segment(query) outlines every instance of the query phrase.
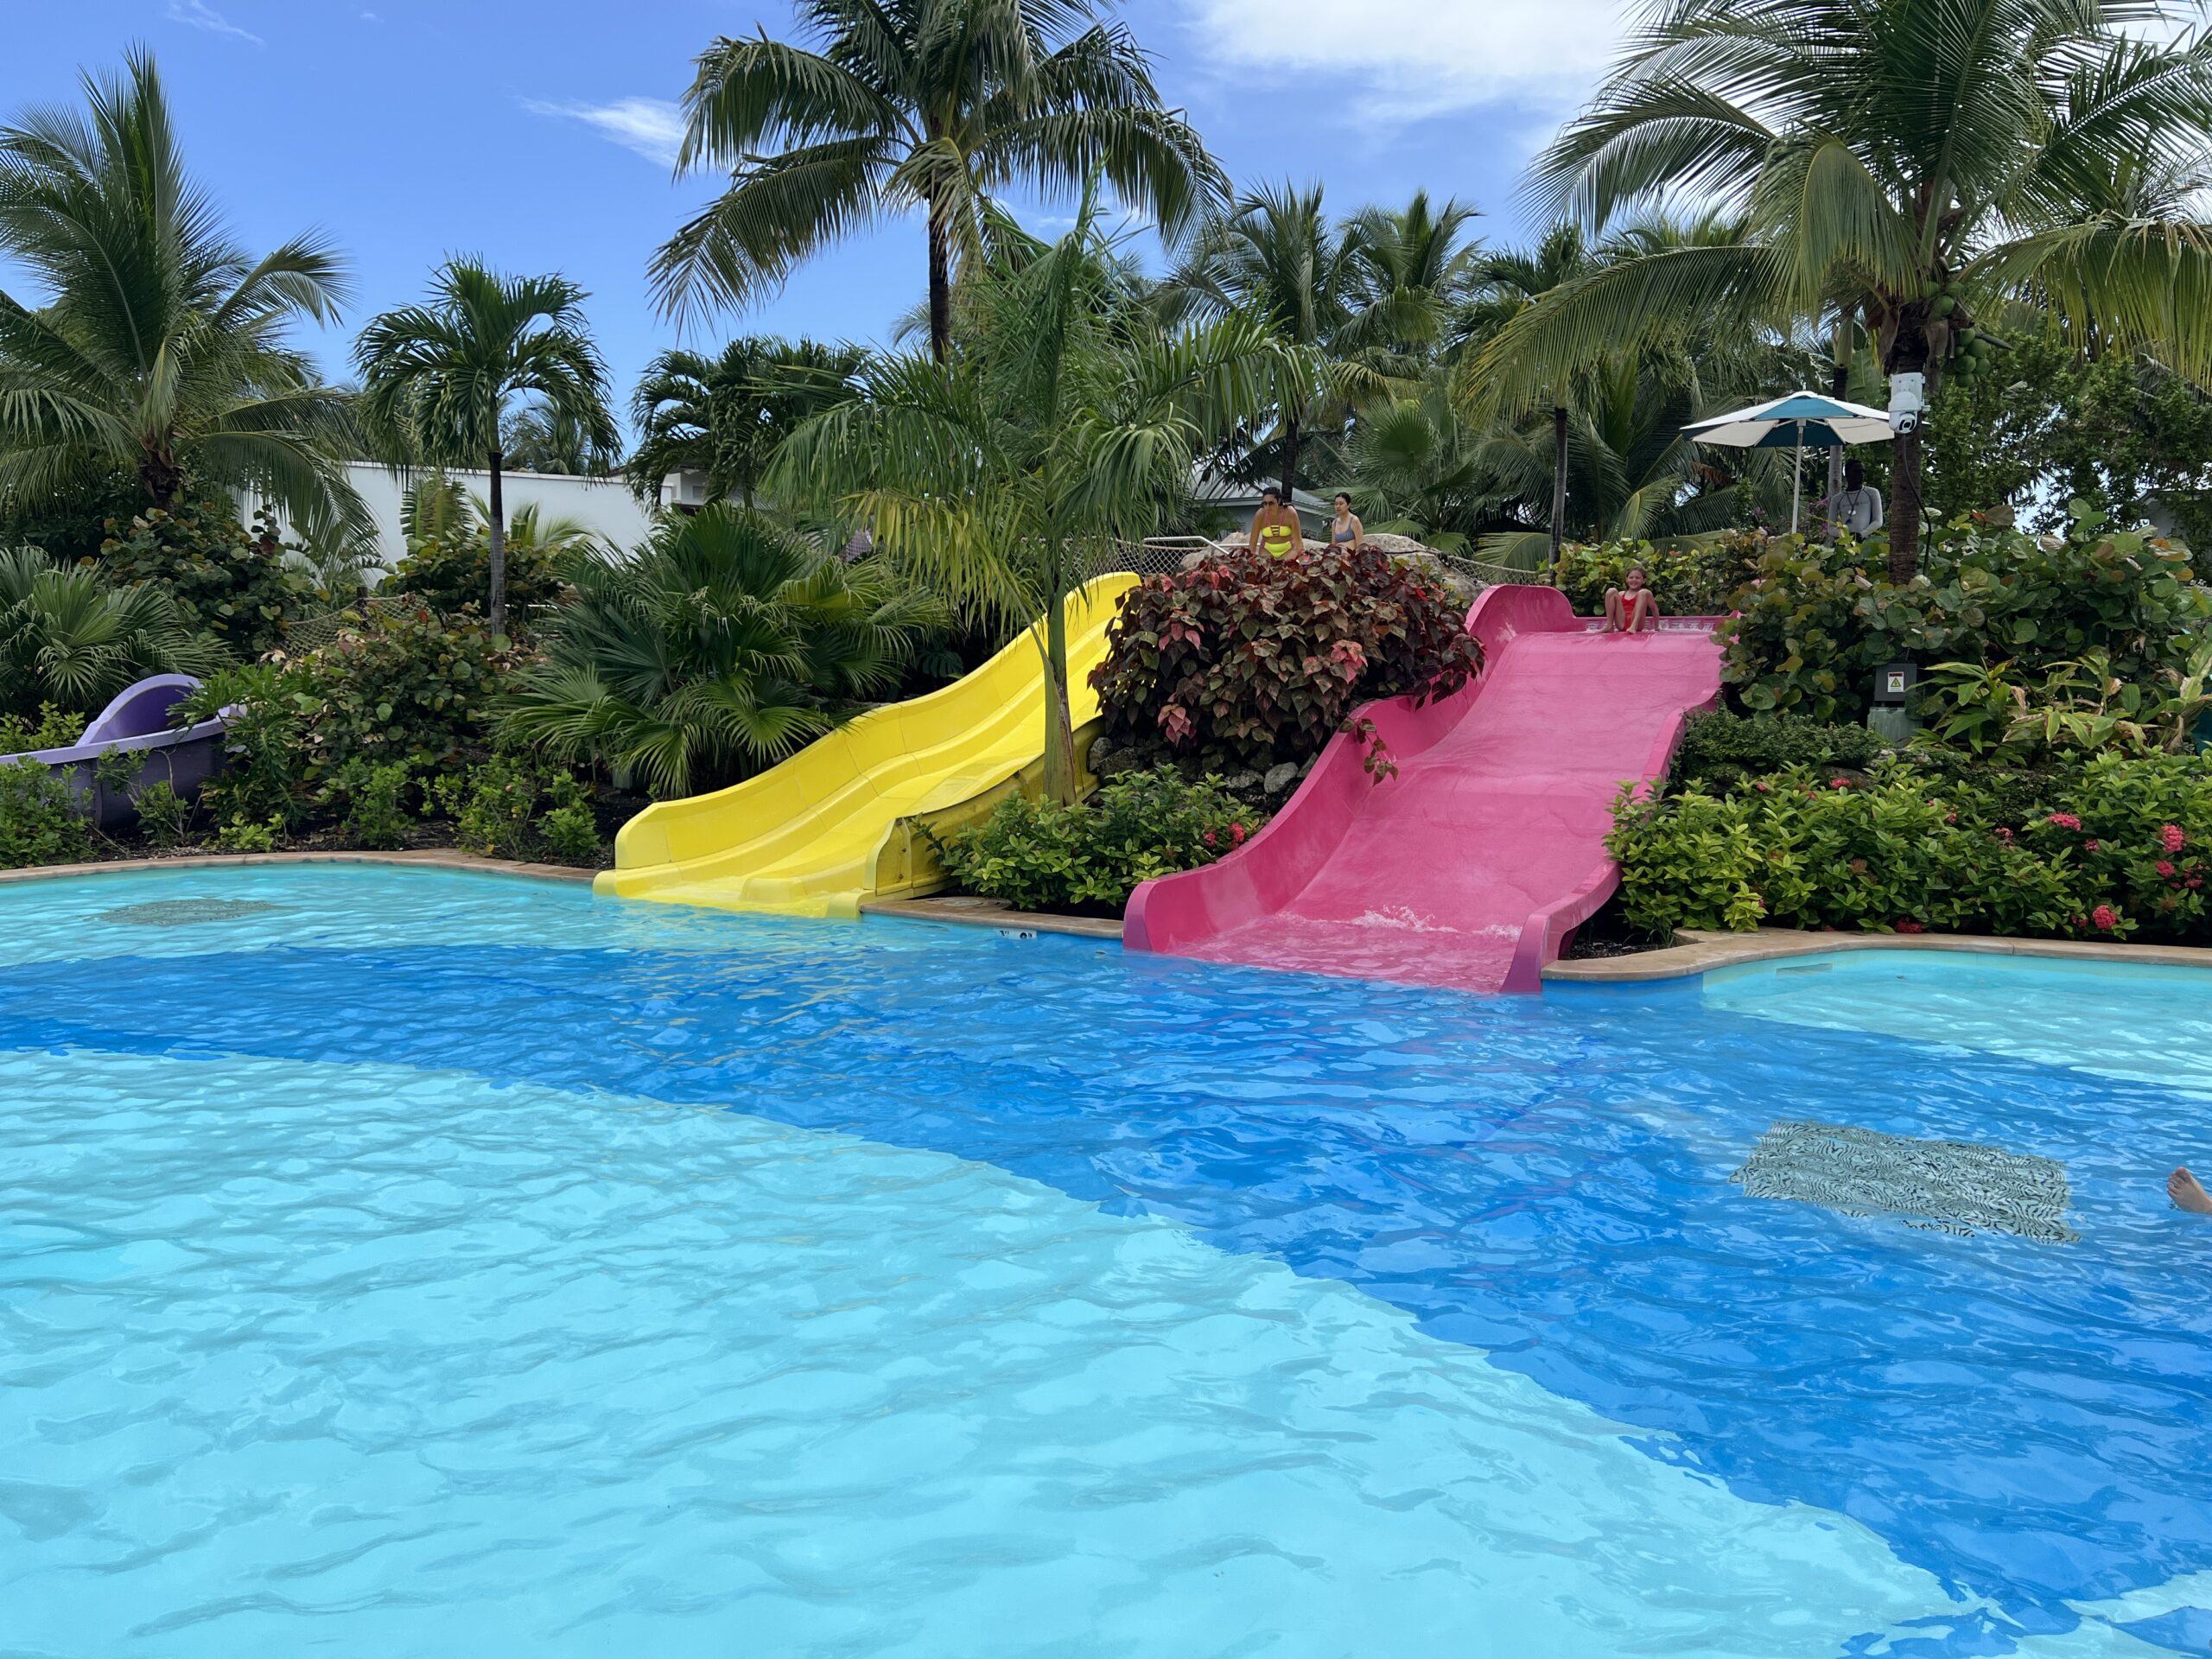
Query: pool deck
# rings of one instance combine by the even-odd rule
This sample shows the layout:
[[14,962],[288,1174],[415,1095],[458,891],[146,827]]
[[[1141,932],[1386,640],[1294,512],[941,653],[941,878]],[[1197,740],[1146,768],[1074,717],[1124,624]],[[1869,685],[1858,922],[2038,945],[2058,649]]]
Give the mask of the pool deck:
[[1547,982],[1618,984],[1681,978],[1742,964],[1806,956],[1867,950],[1943,951],[2212,969],[2212,949],[1943,934],[1849,933],[1762,928],[1748,934],[1703,930],[1678,930],[1675,946],[1615,957],[1555,961],[1542,970]]
[[532,879],[589,882],[596,872],[592,869],[491,859],[449,849],[407,851],[304,850],[260,854],[198,854],[164,858],[118,860],[73,864],[38,866],[0,871],[0,883],[67,877],[133,874],[161,870],[311,863],[355,863],[448,869]]
[[1025,929],[1035,932],[1121,940],[1124,924],[1116,918],[1019,912],[1002,900],[968,895],[951,895],[925,899],[862,901],[859,906],[861,914],[1002,929]]

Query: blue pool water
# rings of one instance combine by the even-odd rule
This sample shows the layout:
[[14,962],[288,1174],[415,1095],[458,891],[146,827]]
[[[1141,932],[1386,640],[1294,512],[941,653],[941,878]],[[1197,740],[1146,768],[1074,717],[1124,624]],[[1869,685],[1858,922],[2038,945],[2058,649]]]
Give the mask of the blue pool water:
[[[426,872],[299,867],[94,879],[0,891],[0,1655],[457,1654],[2158,1654],[2212,1643],[2212,1229],[2168,1211],[2158,1186],[2174,1161],[2212,1160],[2212,1002],[2189,975],[1875,952],[1808,973],[1741,972],[1694,987],[1494,1001],[1131,957],[1090,943],[907,925],[789,923],[594,901],[580,890]],[[1770,1122],[1791,1116],[1992,1143],[2066,1166],[2076,1243],[1948,1236],[1745,1195],[1726,1179]],[[146,926],[134,906],[214,898],[267,906],[183,926]]]

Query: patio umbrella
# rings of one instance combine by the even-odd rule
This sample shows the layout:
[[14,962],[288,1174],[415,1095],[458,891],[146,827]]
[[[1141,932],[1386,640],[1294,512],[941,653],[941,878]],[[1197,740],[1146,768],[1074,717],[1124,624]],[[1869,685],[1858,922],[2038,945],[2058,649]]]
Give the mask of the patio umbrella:
[[1895,436],[1886,412],[1807,391],[1800,391],[1760,404],[1690,424],[1683,430],[1696,442],[1738,448],[1794,448],[1798,453],[1793,472],[1792,533],[1798,529],[1802,452],[1807,447],[1823,448],[1889,441]]

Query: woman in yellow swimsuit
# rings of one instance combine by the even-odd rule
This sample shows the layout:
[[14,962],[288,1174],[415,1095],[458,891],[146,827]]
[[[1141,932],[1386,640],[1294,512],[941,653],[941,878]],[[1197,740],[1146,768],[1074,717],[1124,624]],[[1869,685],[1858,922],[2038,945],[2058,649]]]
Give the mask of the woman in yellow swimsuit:
[[1295,511],[1285,505],[1280,491],[1271,486],[1263,491],[1261,506],[1252,520],[1248,537],[1250,546],[1278,559],[1303,549],[1303,526]]

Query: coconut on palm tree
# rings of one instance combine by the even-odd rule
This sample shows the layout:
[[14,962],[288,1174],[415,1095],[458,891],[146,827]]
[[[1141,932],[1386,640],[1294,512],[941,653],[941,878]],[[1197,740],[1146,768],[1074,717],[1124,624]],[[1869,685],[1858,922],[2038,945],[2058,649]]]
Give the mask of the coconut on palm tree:
[[355,362],[362,376],[361,410],[365,425],[391,460],[401,463],[486,468],[489,568],[486,621],[494,635],[504,632],[505,617],[505,518],[502,491],[505,423],[510,410],[524,402],[575,424],[590,445],[610,448],[620,444],[620,433],[608,407],[607,373],[584,321],[582,289],[560,276],[508,278],[473,259],[448,260],[434,276],[432,302],[380,314],[365,326],[355,344]]
[[1087,191],[1071,230],[1033,257],[972,272],[963,301],[972,330],[950,362],[909,352],[873,360],[860,374],[861,397],[810,419],[785,444],[770,481],[779,498],[811,496],[873,524],[879,553],[957,602],[1012,627],[1046,623],[1035,631],[1046,688],[1045,748],[1047,793],[1065,802],[1075,798],[1064,601],[1121,542],[1141,539],[1186,498],[1198,455],[1325,371],[1252,311],[1236,311],[1185,328],[1166,326],[1133,289],[1100,226],[1096,191]]
[[296,524],[365,526],[366,512],[343,475],[350,429],[346,394],[324,384],[308,359],[286,342],[293,325],[334,321],[346,287],[341,258],[318,236],[300,236],[256,258],[233,240],[186,169],[160,79],[149,54],[131,52],[122,76],[85,76],[83,108],[37,110],[0,129],[0,252],[44,287],[42,300],[0,292],[0,496],[35,499],[115,478],[134,479],[146,503],[167,510],[191,480],[200,486],[250,491],[284,509]]
[[1218,169],[1183,116],[1161,107],[1148,60],[1123,25],[1099,22],[1092,0],[795,0],[804,45],[759,37],[717,40],[698,58],[678,168],[728,167],[731,186],[658,251],[652,282],[663,306],[679,315],[704,304],[746,305],[779,288],[798,265],[831,243],[918,207],[926,222],[931,353],[943,361],[951,345],[951,288],[957,266],[980,251],[983,204],[1013,186],[1065,193],[1102,173],[1124,202],[1174,233],[1222,188]]
[[[1846,322],[1873,341],[1897,399],[1899,376],[1977,375],[1993,348],[1978,325],[2005,300],[2025,300],[2056,316],[2076,340],[2151,343],[2193,373],[2212,369],[2212,227],[2186,204],[2133,203],[2114,181],[2168,174],[2201,156],[2212,130],[2212,35],[2149,40],[2143,27],[2186,21],[2162,0],[1674,0],[1654,10],[1590,105],[1535,165],[1537,200],[1596,227],[1667,196],[1691,194],[1744,214],[1745,235],[1733,245],[1688,245],[1611,266],[1571,281],[1506,326],[1481,353],[1473,395],[1505,404],[1531,401],[1565,372],[1690,315],[1725,318],[1740,330]],[[1916,574],[1922,498],[1922,433],[1900,428],[1892,470],[1891,577],[1902,583]]]

